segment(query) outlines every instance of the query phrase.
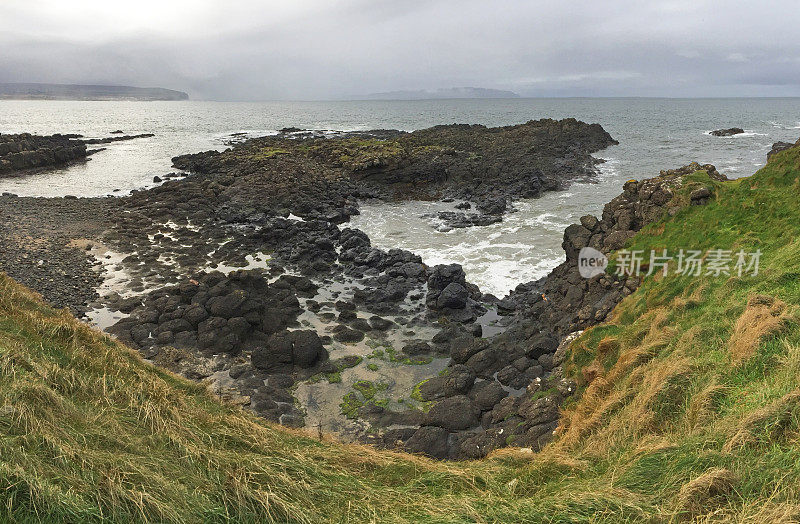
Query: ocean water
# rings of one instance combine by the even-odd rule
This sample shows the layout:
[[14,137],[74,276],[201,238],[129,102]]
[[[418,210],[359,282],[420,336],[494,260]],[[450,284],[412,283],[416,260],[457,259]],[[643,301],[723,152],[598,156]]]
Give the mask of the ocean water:
[[[766,153],[775,141],[796,141],[800,134],[800,99],[560,99],[306,102],[226,103],[214,102],[122,102],[0,101],[0,132],[77,133],[90,137],[102,137],[117,129],[129,134],[154,133],[155,137],[111,144],[88,161],[62,169],[16,178],[0,179],[0,191],[29,196],[97,195],[121,195],[133,189],[153,186],[152,177],[171,172],[171,156],[210,149],[224,149],[233,134],[263,135],[288,126],[316,129],[350,130],[380,128],[412,130],[443,123],[480,123],[491,126],[520,123],[531,119],[572,117],[600,124],[621,143],[595,154],[606,161],[595,183],[575,183],[565,192],[548,194],[541,198],[517,202],[516,209],[502,223],[483,227],[439,232],[436,220],[422,215],[433,214],[444,204],[415,202],[393,205],[365,205],[352,224],[368,233],[377,247],[401,247],[419,253],[427,263],[461,262],[470,279],[485,291],[503,295],[519,283],[541,277],[564,258],[560,246],[563,229],[586,213],[599,214],[603,204],[618,194],[624,180],[646,178],[693,161],[713,164],[730,178],[750,175],[763,165]],[[712,137],[709,130],[735,126],[745,128],[745,134],[729,137]]]

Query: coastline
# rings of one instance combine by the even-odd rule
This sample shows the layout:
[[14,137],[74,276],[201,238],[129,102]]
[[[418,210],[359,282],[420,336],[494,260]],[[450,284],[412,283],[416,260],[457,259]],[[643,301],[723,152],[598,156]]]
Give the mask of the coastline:
[[[419,257],[405,250],[374,250],[366,234],[346,227],[347,219],[358,212],[359,198],[451,198],[470,195],[483,215],[501,219],[513,194],[495,192],[496,185],[477,190],[460,178],[452,187],[437,185],[437,166],[459,157],[475,162],[474,152],[447,152],[447,145],[414,144],[410,150],[394,146],[407,135],[396,132],[362,133],[331,139],[303,138],[301,130],[286,130],[284,136],[249,140],[223,153],[209,152],[175,158],[175,165],[193,174],[120,199],[33,199],[6,197],[6,225],[30,214],[28,238],[50,239],[49,252],[57,253],[55,265],[37,264],[30,286],[63,299],[74,292],[65,284],[82,287],[71,307],[82,313],[90,295],[89,315],[111,325],[108,330],[156,364],[187,377],[208,382],[220,396],[284,425],[334,433],[340,438],[451,459],[476,458],[510,444],[538,449],[552,437],[561,405],[576,388],[562,373],[565,344],[575,333],[604,320],[616,304],[638,287],[638,279],[609,277],[588,281],[577,275],[576,252],[587,244],[607,253],[618,248],[637,231],[670,210],[675,185],[685,174],[700,170],[717,177],[713,166],[692,166],[641,182],[629,182],[598,218],[587,216],[564,232],[565,261],[540,281],[523,283],[502,300],[479,292],[458,265],[425,266]],[[91,229],[60,209],[52,212],[64,221],[48,231],[36,226],[52,222],[33,217],[57,203],[82,211],[75,216],[94,215]],[[574,177],[576,165],[591,173],[595,163],[583,152],[561,147],[576,163],[566,171]],[[415,163],[421,163],[422,182],[408,192],[405,185]],[[485,128],[443,126],[444,133],[486,133]],[[63,281],[60,296],[41,282]],[[570,178],[544,183],[543,188],[562,188]],[[25,276],[32,268],[11,265],[11,273]],[[483,227],[463,218],[457,227]],[[100,275],[91,267],[109,259]],[[19,241],[21,252],[31,247]]]
[[[410,173],[436,173],[441,162],[480,162],[478,155],[415,142],[408,157],[385,157],[386,143],[364,133],[340,138],[346,148],[364,153],[368,165],[353,163],[351,178],[336,158],[330,167],[310,166],[311,158],[275,153],[279,139],[284,147],[317,143],[294,136],[261,138],[235,146],[229,153],[205,153],[176,159],[176,165],[196,174],[124,198],[32,199],[3,196],[6,224],[16,223],[18,217],[29,217],[26,237],[48,238],[49,261],[32,267],[10,261],[32,259],[25,242],[19,242],[2,267],[53,302],[106,323],[121,318],[110,330],[159,365],[195,379],[213,378],[220,393],[237,399],[265,417],[291,425],[303,425],[303,412],[292,398],[294,391],[334,384],[341,374],[348,375],[357,388],[329,401],[347,415],[330,417],[326,431],[383,445],[412,437],[412,429],[426,424],[426,411],[436,403],[419,395],[420,384],[440,373],[451,352],[453,337],[462,343],[482,343],[481,331],[500,332],[502,316],[496,316],[495,298],[483,296],[458,266],[427,267],[413,254],[399,250],[375,251],[364,233],[335,226],[357,212],[359,197],[396,199]],[[500,220],[513,191],[497,193],[497,186],[466,192],[461,182],[442,193],[434,175],[422,175],[435,185],[408,192],[404,198],[469,196],[480,202],[477,216]],[[273,289],[291,302],[265,302],[243,311],[238,303],[194,308],[197,290],[185,287],[187,278],[218,298],[238,292],[262,298]],[[585,153],[572,149],[572,172],[593,173],[594,164]],[[562,187],[568,179],[540,171],[545,191]],[[275,185],[270,174],[290,171],[301,174],[293,183]],[[384,168],[396,173],[388,184],[376,184],[373,173]],[[487,133],[482,126],[454,127],[455,136]],[[51,231],[34,226],[53,223],[42,215],[49,209],[60,219]],[[402,434],[365,431],[371,428],[406,427]],[[465,211],[456,227],[478,227]],[[287,352],[262,357],[264,348],[282,347]],[[380,140],[407,137],[405,133],[378,133]],[[71,216],[93,216],[91,228]],[[257,367],[250,364],[251,354],[268,360]],[[230,269],[206,278],[203,272],[224,267]],[[196,247],[217,245],[204,256]],[[305,328],[302,343],[290,338]],[[480,401],[487,410],[499,399]],[[247,257],[262,252],[260,264]],[[551,120],[534,125],[562,125]],[[377,162],[368,158],[377,147]],[[503,386],[518,395],[523,389]],[[17,236],[13,226],[4,236]],[[571,120],[566,127],[583,125]]]

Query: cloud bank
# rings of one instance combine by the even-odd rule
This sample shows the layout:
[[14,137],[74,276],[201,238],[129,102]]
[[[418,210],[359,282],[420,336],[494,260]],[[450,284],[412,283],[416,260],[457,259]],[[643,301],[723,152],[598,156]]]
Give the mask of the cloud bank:
[[319,99],[352,98],[375,92],[471,86],[510,90],[525,96],[800,96],[800,10],[793,1],[764,2],[681,0],[650,2],[577,0],[570,2],[446,0],[254,1],[144,1],[125,3],[103,1],[7,0],[0,2],[0,82],[102,83],[165,87],[189,92],[193,98],[226,100]]

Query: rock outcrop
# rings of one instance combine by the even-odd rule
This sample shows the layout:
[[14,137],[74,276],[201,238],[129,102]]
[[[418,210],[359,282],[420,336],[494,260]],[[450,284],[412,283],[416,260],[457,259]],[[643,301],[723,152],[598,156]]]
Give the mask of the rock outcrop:
[[74,135],[60,135],[40,136],[24,133],[22,134],[8,134],[0,135],[0,176],[6,176],[18,171],[55,166],[86,158],[87,154],[87,146]]
[[731,127],[733,128],[722,129],[711,131],[710,134],[714,136],[722,137],[727,136],[731,136],[744,133],[744,129],[736,127]]
[[[595,175],[597,161],[590,154],[617,142],[600,125],[583,123],[574,119],[555,120],[545,119],[512,126],[490,128],[480,125],[456,124],[429,128],[409,133],[381,130],[320,136],[314,133],[291,129],[276,136],[248,140],[223,153],[212,151],[173,158],[176,167],[196,173],[224,173],[233,177],[249,177],[255,173],[270,173],[270,177],[261,177],[273,186],[269,198],[288,212],[305,217],[312,216],[343,221],[356,210],[352,198],[376,197],[388,200],[456,198],[475,201],[478,213],[442,217],[457,227],[493,223],[505,212],[510,199],[540,196],[545,191],[562,189],[575,179]],[[319,194],[331,195],[320,200]]]
[[[601,218],[588,215],[565,230],[563,245],[567,259],[542,280],[521,285],[498,305],[516,313],[506,331],[490,339],[474,338],[465,333],[444,337],[451,341],[451,363],[447,374],[429,380],[419,387],[424,399],[435,402],[430,410],[435,414],[458,408],[460,418],[426,417],[421,427],[404,445],[405,450],[452,458],[478,458],[497,448],[511,444],[538,449],[551,439],[558,422],[560,405],[575,391],[575,384],[564,376],[562,368],[568,344],[573,334],[604,320],[617,304],[638,287],[640,279],[633,275],[602,274],[590,279],[582,277],[578,268],[578,254],[583,247],[592,247],[606,254],[624,247],[627,241],[646,225],[678,211],[681,206],[706,204],[714,195],[706,187],[692,191],[688,202],[676,198],[684,176],[702,170],[713,180],[726,180],[712,165],[692,163],[679,169],[662,171],[660,176],[648,180],[626,182],[622,193],[605,206]],[[447,432],[446,453],[438,439],[444,438],[442,429]],[[473,414],[479,422],[467,428],[467,420]]]
[[34,169],[50,168],[76,161],[84,160],[92,154],[102,150],[102,148],[90,150],[85,146],[103,144],[155,136],[150,133],[134,135],[123,135],[103,138],[87,139],[80,135],[74,134],[57,134],[46,136],[24,133],[22,134],[0,134],[0,177],[16,175]]
[[770,151],[766,154],[768,163],[775,154],[788,149],[797,145],[800,144],[800,140],[794,144],[787,142],[780,141],[773,144]]

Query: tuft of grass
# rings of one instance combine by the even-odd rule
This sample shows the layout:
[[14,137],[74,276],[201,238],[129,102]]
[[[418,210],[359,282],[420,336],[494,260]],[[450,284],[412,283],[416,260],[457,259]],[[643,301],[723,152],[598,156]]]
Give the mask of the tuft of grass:
[[734,491],[738,480],[735,474],[724,468],[712,468],[682,486],[677,497],[677,515],[682,519],[692,519],[704,514],[712,513],[718,507],[725,506],[727,501]]
[[752,357],[762,339],[767,336],[776,334],[785,329],[789,316],[786,312],[786,304],[782,301],[765,295],[754,295],[749,298],[744,311],[736,322],[729,343],[732,361],[737,364]]

